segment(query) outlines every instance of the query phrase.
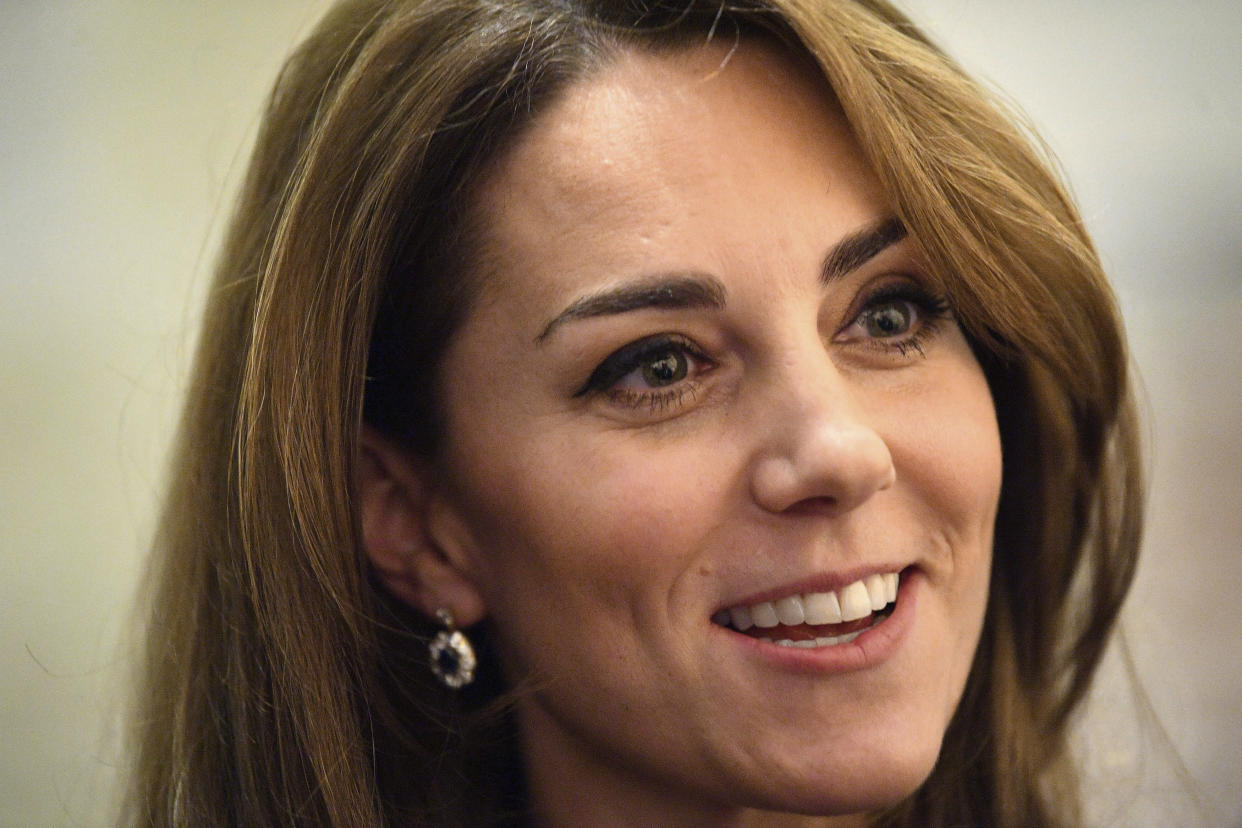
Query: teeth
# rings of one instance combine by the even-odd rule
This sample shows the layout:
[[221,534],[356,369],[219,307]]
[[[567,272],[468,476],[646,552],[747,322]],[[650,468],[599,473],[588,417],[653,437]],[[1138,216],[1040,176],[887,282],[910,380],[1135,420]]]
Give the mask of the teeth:
[[776,614],[781,623],[788,626],[803,624],[805,620],[802,598],[796,595],[781,599],[774,604]]
[[842,617],[839,602],[835,592],[806,594],[803,598],[803,603],[806,623],[816,625],[842,623]]
[[885,577],[879,573],[866,576],[863,580],[870,600],[870,607],[871,611],[878,611],[883,609],[888,603],[887,594],[887,588]]
[[839,597],[843,621],[854,621],[865,617],[871,613],[871,603],[869,594],[863,582],[859,581],[847,586],[841,593]]
[[777,614],[771,602],[762,602],[750,607],[751,618],[755,626],[762,628],[769,628],[777,626],[779,622]]
[[818,637],[813,640],[805,640],[795,641],[788,639],[781,639],[777,640],[765,637],[761,639],[780,646],[803,648],[812,648],[833,646],[851,642],[864,632],[860,630],[838,636],[830,636]]
[[[873,612],[882,610],[897,600],[900,576],[897,572],[871,574],[839,590],[788,596],[773,602],[767,601],[748,606],[739,605],[716,613],[711,620],[722,626],[730,626],[737,631],[746,631],[753,627],[768,629],[779,625],[794,626],[802,624],[817,625],[837,624],[865,618]],[[816,638],[814,646],[826,646],[852,639],[855,633],[848,636]],[[791,642],[785,646],[813,646],[805,642]]]

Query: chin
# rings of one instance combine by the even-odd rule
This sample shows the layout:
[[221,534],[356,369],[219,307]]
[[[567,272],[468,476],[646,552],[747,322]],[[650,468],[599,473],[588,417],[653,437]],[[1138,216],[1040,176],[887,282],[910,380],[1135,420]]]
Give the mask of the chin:
[[790,810],[801,813],[826,816],[880,811],[893,807],[913,795],[926,780],[934,766],[933,762],[914,767],[895,769],[878,769],[866,774],[843,792],[839,784],[833,784],[832,796],[821,792],[808,798],[803,807]]
[[915,745],[907,745],[905,750],[873,752],[855,761],[831,761],[814,768],[812,773],[793,774],[782,779],[771,776],[765,777],[764,789],[750,805],[765,810],[819,816],[835,816],[880,811],[895,806],[914,794],[930,775],[938,758],[939,742],[933,748],[922,749]]

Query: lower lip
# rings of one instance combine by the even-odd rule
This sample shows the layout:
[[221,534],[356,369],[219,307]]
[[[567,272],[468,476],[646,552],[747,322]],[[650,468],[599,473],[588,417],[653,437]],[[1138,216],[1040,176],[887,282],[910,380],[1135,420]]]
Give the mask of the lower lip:
[[845,673],[863,670],[882,664],[894,655],[905,639],[914,621],[918,590],[923,576],[917,570],[910,568],[902,572],[897,601],[891,614],[879,623],[863,632],[851,642],[822,647],[808,648],[784,646],[719,626],[715,628],[728,636],[734,643],[776,667],[792,671],[824,674]]

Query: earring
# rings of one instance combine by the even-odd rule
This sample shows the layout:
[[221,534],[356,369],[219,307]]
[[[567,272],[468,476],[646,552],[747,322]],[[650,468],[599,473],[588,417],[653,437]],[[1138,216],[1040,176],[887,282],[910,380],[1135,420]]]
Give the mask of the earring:
[[473,680],[477,662],[473,648],[465,634],[456,629],[452,614],[448,609],[442,608],[437,611],[436,616],[445,628],[437,633],[429,646],[430,669],[447,687],[458,689],[470,684]]

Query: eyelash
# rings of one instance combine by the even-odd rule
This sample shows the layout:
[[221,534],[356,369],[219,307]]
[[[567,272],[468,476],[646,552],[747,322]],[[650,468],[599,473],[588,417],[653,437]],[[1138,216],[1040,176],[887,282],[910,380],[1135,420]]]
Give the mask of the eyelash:
[[[636,408],[646,405],[653,414],[681,407],[688,395],[692,400],[699,388],[698,375],[712,368],[714,363],[686,337],[669,334],[660,334],[643,339],[625,346],[608,357],[595,370],[582,388],[575,393],[575,398],[598,393],[604,393],[614,402],[625,407]],[[639,391],[617,386],[625,377],[656,362],[656,358],[678,353],[686,360],[687,377],[666,388],[654,388],[648,391]]]
[[912,320],[913,332],[896,338],[878,337],[869,340],[868,346],[890,352],[895,352],[902,357],[909,357],[912,351],[924,356],[923,346],[939,331],[941,323],[950,317],[951,309],[946,299],[934,294],[915,282],[903,281],[883,285],[868,295],[842,332],[859,323],[868,312],[892,303],[905,303],[913,307],[915,314]]
[[[658,334],[626,345],[606,358],[593,372],[585,384],[573,395],[577,398],[596,394],[604,394],[615,404],[628,408],[647,407],[652,415],[677,409],[695,398],[700,388],[700,376],[714,367],[714,363],[688,338],[672,334]],[[950,317],[950,306],[944,298],[931,293],[919,284],[909,281],[901,281],[881,286],[866,297],[848,324],[838,335],[861,322],[866,314],[890,303],[906,303],[915,310],[910,320],[914,331],[898,338],[878,337],[869,339],[867,346],[907,358],[914,352],[924,355],[923,345],[938,332],[941,322]],[[686,376],[667,387],[659,387],[644,391],[621,387],[619,383],[628,376],[657,362],[658,358],[678,353],[686,362]]]

